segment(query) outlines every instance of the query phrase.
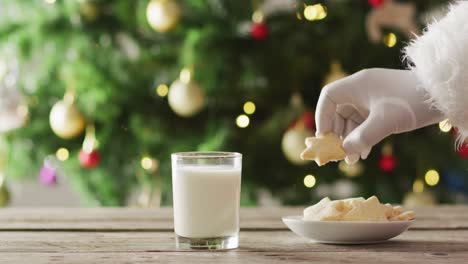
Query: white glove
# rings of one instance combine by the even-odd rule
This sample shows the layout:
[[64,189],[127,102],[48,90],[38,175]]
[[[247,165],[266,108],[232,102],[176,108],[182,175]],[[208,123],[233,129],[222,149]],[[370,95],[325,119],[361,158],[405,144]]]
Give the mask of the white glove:
[[442,121],[444,116],[426,102],[425,93],[422,89],[417,89],[418,83],[416,77],[411,71],[402,70],[380,69],[376,68],[363,70],[352,75],[332,83],[324,87],[319,98],[316,110],[316,119],[317,135],[333,132],[344,139],[343,147],[347,155],[346,162],[351,164],[357,162],[359,158],[366,159],[373,146],[389,135],[413,130]]

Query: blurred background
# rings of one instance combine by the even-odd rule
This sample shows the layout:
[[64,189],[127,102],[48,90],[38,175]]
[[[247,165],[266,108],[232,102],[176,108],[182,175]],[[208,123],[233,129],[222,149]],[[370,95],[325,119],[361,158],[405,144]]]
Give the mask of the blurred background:
[[410,205],[429,205],[439,203],[467,203],[468,196],[468,146],[454,149],[456,130],[447,122],[410,133],[392,136],[375,147],[368,159],[351,166],[341,162],[321,167],[298,159],[306,137],[314,134],[314,108],[322,87],[328,83],[368,67],[406,68],[400,50],[430,22],[443,16],[447,10],[447,1],[347,0],[302,1],[290,0],[238,1],[220,0],[1,0],[0,5],[0,206],[129,206],[152,207],[172,205],[170,155],[174,152],[200,150],[236,151],[243,153],[242,206],[259,206],[312,204],[325,195],[334,198],[377,195],[382,201]]

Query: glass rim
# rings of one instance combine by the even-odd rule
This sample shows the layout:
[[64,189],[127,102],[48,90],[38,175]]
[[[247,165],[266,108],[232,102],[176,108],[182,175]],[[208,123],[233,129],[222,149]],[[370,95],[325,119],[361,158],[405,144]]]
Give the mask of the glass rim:
[[171,156],[173,157],[180,158],[197,159],[201,159],[222,158],[242,158],[242,154],[237,152],[233,152],[213,151],[191,151],[187,152],[182,152],[172,153]]

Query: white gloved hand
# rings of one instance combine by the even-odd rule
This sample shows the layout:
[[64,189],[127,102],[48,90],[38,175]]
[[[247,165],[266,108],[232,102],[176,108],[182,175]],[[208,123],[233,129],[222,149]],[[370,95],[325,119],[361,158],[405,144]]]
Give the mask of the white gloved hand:
[[402,70],[380,69],[376,68],[363,70],[352,75],[327,85],[323,89],[319,98],[316,110],[316,119],[317,135],[333,132],[344,139],[343,147],[347,155],[346,162],[351,164],[357,162],[359,158],[366,159],[373,146],[389,135],[413,130],[439,122],[443,119],[442,113],[432,107],[426,102],[425,93],[422,89],[417,89],[418,83],[415,75],[410,71]]

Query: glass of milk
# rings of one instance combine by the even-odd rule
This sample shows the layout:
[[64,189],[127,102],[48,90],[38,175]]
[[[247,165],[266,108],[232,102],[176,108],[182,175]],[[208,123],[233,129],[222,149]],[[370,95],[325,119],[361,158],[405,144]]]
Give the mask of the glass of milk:
[[241,153],[227,152],[184,152],[172,154],[172,181],[173,191],[174,225],[176,237],[176,247],[184,249],[232,249],[238,247],[239,237],[239,216],[242,158]]

